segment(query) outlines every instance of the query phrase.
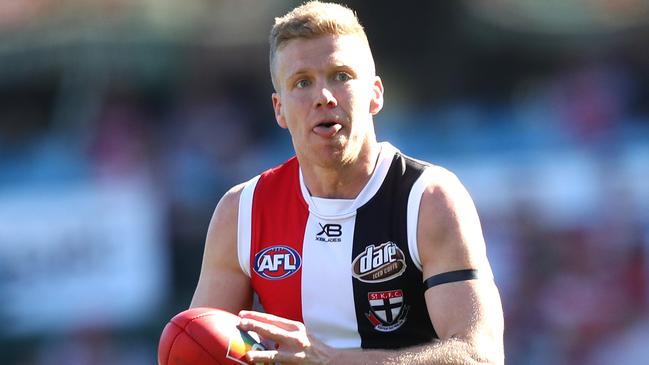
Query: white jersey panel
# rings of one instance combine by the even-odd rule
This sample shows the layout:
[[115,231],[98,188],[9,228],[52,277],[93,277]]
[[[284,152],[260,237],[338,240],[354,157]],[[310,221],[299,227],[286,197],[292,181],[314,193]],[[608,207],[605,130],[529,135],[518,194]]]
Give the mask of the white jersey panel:
[[251,244],[252,218],[252,205],[255,188],[260,177],[257,176],[247,182],[240,195],[237,225],[238,225],[237,246],[239,264],[243,272],[247,274],[250,278],[250,256]]
[[425,190],[430,184],[432,180],[432,169],[426,168],[414,184],[410,192],[407,207],[407,223],[408,245],[409,251],[415,265],[420,271],[423,268],[418,249],[417,232],[419,216],[419,210],[422,197]]
[[305,232],[303,251],[302,280],[302,299],[303,317],[306,328],[314,330],[320,340],[330,346],[338,348],[358,348],[362,344],[358,332],[351,271],[351,257],[355,219],[355,215],[344,219],[334,220],[324,220],[310,213]]

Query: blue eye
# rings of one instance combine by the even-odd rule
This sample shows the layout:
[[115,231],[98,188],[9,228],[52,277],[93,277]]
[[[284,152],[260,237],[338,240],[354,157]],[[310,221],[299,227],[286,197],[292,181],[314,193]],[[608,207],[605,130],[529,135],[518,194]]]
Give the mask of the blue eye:
[[344,72],[337,72],[335,76],[335,80],[344,82],[347,81],[351,80],[352,78],[348,73]]
[[304,79],[297,81],[296,84],[295,84],[297,88],[304,88],[310,85],[310,81],[305,79]]

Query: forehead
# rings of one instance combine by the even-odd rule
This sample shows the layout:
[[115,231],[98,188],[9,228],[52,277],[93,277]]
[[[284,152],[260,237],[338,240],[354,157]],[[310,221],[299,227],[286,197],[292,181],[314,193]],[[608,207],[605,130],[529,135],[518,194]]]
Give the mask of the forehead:
[[332,35],[325,35],[313,39],[299,38],[290,40],[279,49],[276,55],[275,64],[277,75],[280,79],[289,77],[297,72],[324,70],[331,67],[345,66],[361,72],[372,72],[370,67],[373,63],[368,45],[361,37],[353,35],[336,36]]

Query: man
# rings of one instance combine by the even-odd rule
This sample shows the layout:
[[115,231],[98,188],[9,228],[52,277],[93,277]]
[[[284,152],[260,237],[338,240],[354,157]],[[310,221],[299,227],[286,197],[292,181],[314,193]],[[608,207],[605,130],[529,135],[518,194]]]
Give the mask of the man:
[[[376,74],[367,38],[354,13],[341,5],[313,2],[305,4],[276,20],[271,33],[270,69],[275,92],[272,97],[276,121],[291,134],[296,157],[228,191],[218,204],[208,230],[202,270],[191,306],[217,307],[240,314],[240,328],[253,331],[277,344],[274,350],[248,352],[250,361],[317,364],[503,364],[503,320],[499,295],[492,278],[479,222],[472,200],[456,177],[446,170],[404,156],[389,143],[377,143],[372,118],[382,109],[384,88],[381,79]],[[253,291],[258,295],[265,313],[251,311]]]

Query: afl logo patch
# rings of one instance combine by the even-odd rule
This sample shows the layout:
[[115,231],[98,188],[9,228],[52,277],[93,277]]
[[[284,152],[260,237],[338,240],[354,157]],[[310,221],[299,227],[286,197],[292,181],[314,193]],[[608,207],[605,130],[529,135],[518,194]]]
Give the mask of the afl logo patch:
[[283,245],[276,245],[267,248],[257,253],[254,259],[254,271],[262,277],[271,280],[278,280],[286,278],[292,275],[300,269],[301,265],[301,258],[297,251],[290,247]]
[[399,276],[406,270],[406,264],[404,254],[400,248],[395,243],[388,241],[377,246],[373,245],[367,246],[365,250],[354,259],[352,263],[352,275],[360,281],[370,283],[375,283],[387,281]]

